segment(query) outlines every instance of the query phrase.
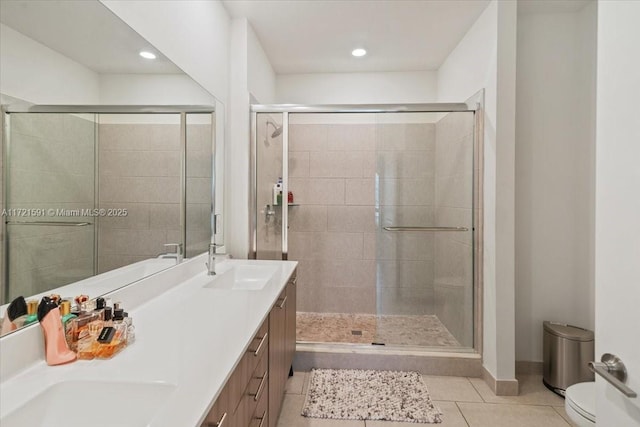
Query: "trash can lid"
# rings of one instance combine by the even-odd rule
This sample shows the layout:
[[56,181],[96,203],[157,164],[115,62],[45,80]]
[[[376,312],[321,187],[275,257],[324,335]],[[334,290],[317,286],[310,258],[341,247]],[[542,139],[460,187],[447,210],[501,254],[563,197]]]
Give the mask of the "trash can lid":
[[593,331],[582,328],[575,326],[559,323],[547,321],[543,321],[543,326],[544,330],[552,334],[563,338],[570,339],[576,341],[594,341],[594,335]]

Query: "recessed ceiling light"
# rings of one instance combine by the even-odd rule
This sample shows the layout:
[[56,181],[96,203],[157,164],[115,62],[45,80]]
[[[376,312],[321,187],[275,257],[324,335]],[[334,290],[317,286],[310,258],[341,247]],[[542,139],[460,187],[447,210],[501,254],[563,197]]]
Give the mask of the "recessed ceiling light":
[[140,56],[146,59],[155,59],[156,57],[156,55],[150,52],[146,51],[143,51],[139,52],[139,54]]
[[361,48],[357,48],[352,51],[352,55],[355,57],[361,57],[365,56],[367,52],[365,49]]

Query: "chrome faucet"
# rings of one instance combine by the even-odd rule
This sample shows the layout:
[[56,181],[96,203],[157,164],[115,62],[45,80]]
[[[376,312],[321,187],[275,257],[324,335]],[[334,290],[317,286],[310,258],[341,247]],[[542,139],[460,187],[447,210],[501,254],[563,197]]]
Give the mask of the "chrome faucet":
[[216,247],[219,246],[215,243],[210,243],[209,248],[208,258],[208,262],[206,264],[209,277],[210,276],[216,275],[215,268],[215,261]]
[[175,247],[175,252],[170,252],[158,255],[158,258],[167,259],[176,259],[176,264],[180,264],[184,259],[184,251],[182,243],[169,243],[163,245],[166,247]]

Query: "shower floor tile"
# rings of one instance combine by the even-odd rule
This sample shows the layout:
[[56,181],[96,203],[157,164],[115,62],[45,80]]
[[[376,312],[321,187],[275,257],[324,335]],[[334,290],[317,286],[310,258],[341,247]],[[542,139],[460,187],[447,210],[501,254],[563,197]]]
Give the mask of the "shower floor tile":
[[297,341],[312,342],[368,344],[377,343],[388,345],[399,345],[441,347],[460,347],[460,344],[435,315],[383,315],[297,312]]

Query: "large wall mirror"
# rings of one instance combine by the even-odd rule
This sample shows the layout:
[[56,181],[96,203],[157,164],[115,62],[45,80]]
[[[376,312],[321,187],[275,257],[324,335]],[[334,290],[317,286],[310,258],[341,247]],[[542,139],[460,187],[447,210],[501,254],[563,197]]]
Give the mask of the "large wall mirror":
[[[173,244],[181,244],[187,259],[206,251],[210,243],[224,244],[223,203],[224,106],[162,54],[97,0],[56,1],[13,0],[0,2],[0,92],[2,107],[2,139],[0,184],[2,221],[0,249],[0,318],[12,317],[7,305],[19,296],[31,301],[53,292],[67,299],[83,293],[94,298],[175,265],[178,261]],[[3,322],[5,334],[22,324]],[[155,59],[144,58],[140,53],[149,52]]]

